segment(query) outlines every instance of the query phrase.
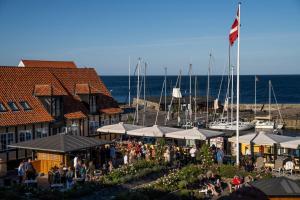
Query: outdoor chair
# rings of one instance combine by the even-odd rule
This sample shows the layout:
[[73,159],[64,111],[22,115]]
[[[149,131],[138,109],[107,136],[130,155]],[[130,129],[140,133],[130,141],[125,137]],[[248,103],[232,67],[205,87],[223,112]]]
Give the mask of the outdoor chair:
[[272,172],[278,172],[280,175],[283,171],[283,160],[281,159],[277,159],[275,160],[274,169],[273,167]]
[[286,173],[290,173],[292,176],[294,169],[294,163],[291,161],[287,161],[285,165],[284,166],[284,172]]

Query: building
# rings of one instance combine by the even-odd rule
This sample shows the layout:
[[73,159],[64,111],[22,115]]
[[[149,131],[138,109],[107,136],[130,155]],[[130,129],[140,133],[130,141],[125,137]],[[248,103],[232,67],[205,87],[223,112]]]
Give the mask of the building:
[[17,160],[29,156],[30,152],[24,150],[10,149],[6,146],[13,143],[26,141],[48,136],[67,131],[75,135],[84,136],[96,136],[98,127],[109,124],[119,122],[121,110],[102,81],[93,68],[78,68],[74,62],[64,61],[50,61],[22,60],[18,66],[0,66],[0,158],[3,161]]

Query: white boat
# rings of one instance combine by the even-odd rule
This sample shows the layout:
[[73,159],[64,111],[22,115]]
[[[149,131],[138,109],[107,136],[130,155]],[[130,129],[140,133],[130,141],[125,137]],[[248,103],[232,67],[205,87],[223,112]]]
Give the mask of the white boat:
[[[270,80],[269,82],[269,115],[264,117],[255,117],[256,122],[255,123],[255,129],[262,130],[267,130],[282,129],[284,125],[281,114],[280,110],[278,106],[277,100],[275,94],[275,93],[272,87],[272,84]],[[272,89],[273,91],[273,94],[276,102],[278,113],[279,111],[280,121],[277,123],[276,124],[274,120],[272,120],[271,111],[271,91]]]
[[[226,118],[221,118],[217,121],[212,122],[209,124],[209,128],[211,129],[218,130],[236,130],[237,123],[236,121],[230,122],[228,122]],[[250,122],[244,122],[240,121],[238,126],[239,130],[243,131],[244,130],[249,130],[253,128],[254,128],[254,124]]]

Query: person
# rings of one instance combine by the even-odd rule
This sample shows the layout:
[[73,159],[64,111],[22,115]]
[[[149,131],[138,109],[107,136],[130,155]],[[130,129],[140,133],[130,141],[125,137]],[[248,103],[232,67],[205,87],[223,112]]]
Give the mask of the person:
[[190,149],[189,153],[190,153],[192,163],[195,163],[196,154],[197,150],[195,146],[194,146]]
[[216,156],[218,165],[219,165],[223,164],[224,152],[219,148],[217,148],[217,151]]
[[86,178],[86,174],[87,168],[85,163],[83,163],[80,168],[80,173],[79,171],[80,175],[80,179],[81,177],[84,182]]
[[232,180],[231,183],[230,185],[229,183],[230,191],[231,193],[232,191],[231,185],[232,186],[233,186],[236,191],[239,187],[240,189],[240,186],[242,182],[242,181],[239,176],[235,175]]
[[113,168],[113,164],[112,161],[110,161],[108,162],[109,168],[109,172],[112,172]]
[[164,154],[164,158],[166,163],[170,163],[171,158],[170,157],[170,152],[169,147],[167,147],[165,153]]
[[78,161],[78,155],[76,155],[73,160],[73,164],[74,168],[76,168]]
[[114,146],[112,145],[109,150],[110,154],[110,159],[111,159],[113,163],[115,163],[116,155],[116,150]]
[[249,148],[247,147],[245,147],[245,154],[246,156],[250,156],[251,154],[251,152]]
[[25,173],[25,168],[24,163],[25,162],[21,161],[19,166],[18,169],[19,184],[20,184],[24,181],[23,180]]
[[93,179],[95,171],[95,164],[94,166],[93,161],[90,161],[89,164],[87,171],[87,176],[88,180],[89,180]]
[[25,171],[26,179],[29,180],[34,180],[36,176],[36,171],[32,164],[31,159],[28,159],[27,165],[25,167]]
[[74,174],[73,169],[70,167],[69,166],[67,173],[66,172],[66,177],[67,189],[70,189],[72,187]]
[[128,154],[129,153],[125,152],[123,160],[124,160],[124,165],[127,165],[128,163]]

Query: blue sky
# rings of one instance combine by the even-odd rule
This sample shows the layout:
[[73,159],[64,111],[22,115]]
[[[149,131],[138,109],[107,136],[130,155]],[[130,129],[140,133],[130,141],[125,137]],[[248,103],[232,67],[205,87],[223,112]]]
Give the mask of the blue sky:
[[[193,71],[197,74],[206,74],[207,70],[210,50],[214,56],[213,74],[222,74],[227,61],[228,53],[228,35],[230,27],[235,17],[238,1],[222,0],[186,0],[107,0],[103,1],[65,0],[0,0],[0,65],[17,65],[20,59],[74,60],[78,65],[95,67],[100,75],[126,75],[128,71],[128,57],[131,56],[132,66],[137,63],[137,58],[141,57],[149,63],[148,74],[158,75],[164,73],[164,67],[168,68],[169,74],[177,74],[180,68],[187,74],[189,62],[193,63]],[[253,0],[249,1],[242,1],[241,14],[241,74],[300,74],[300,1],[294,0],[281,1],[277,0]],[[237,53],[234,46],[231,53]],[[234,54],[232,63],[236,63]]]

